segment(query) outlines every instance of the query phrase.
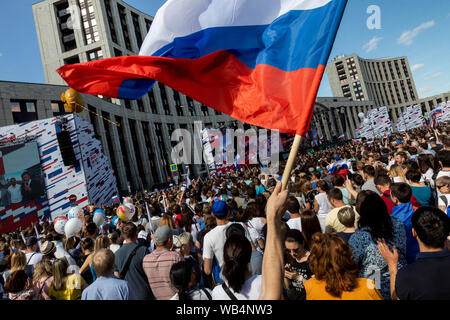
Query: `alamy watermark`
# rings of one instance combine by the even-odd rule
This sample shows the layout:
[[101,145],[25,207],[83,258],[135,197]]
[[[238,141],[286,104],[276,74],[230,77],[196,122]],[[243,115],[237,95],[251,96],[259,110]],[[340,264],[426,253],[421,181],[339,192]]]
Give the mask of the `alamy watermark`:
[[194,124],[194,131],[193,135],[188,129],[177,129],[172,132],[170,141],[178,143],[172,148],[171,154],[172,162],[184,165],[209,163],[213,162],[217,165],[232,164],[238,165],[251,164],[260,164],[262,167],[262,174],[271,175],[278,174],[280,157],[280,136],[279,132],[271,130],[263,129],[249,129],[245,131],[242,129],[231,129],[229,128],[224,131],[217,129],[207,129],[203,130],[202,122],[197,120]]
[[371,5],[367,8],[366,13],[370,15],[367,20],[366,24],[368,29],[370,30],[374,30],[375,29],[380,30],[381,28],[381,8],[377,5]]

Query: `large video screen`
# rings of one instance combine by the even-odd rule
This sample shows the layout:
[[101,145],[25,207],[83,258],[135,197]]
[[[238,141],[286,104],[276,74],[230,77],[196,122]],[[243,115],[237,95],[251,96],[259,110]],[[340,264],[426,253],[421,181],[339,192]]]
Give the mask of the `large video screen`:
[[28,227],[31,223],[39,221],[39,217],[43,217],[48,203],[38,147],[36,141],[31,141],[23,143],[11,144],[0,146],[0,233],[13,231],[20,227],[24,228]]

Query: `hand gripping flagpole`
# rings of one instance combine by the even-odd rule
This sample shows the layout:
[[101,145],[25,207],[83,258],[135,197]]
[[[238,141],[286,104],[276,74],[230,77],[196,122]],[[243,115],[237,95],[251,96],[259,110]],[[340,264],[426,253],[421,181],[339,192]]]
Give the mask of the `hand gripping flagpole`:
[[298,151],[299,148],[304,137],[299,135],[296,135],[293,142],[292,148],[291,148],[287,163],[282,177],[282,190],[286,190],[288,180],[290,176],[293,166],[295,162]]

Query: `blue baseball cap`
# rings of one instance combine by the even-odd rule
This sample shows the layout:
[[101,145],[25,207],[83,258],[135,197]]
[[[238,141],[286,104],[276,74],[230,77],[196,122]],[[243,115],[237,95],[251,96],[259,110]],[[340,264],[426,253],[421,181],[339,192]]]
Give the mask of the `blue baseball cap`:
[[215,216],[220,218],[222,217],[226,217],[228,213],[228,207],[226,203],[226,202],[219,200],[220,201],[215,201],[212,206],[212,211]]

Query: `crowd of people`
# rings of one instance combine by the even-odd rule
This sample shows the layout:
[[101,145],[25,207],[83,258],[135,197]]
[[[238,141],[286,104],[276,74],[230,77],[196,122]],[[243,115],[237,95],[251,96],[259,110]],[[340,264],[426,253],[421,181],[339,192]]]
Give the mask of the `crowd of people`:
[[192,180],[188,187],[181,185],[150,193],[139,192],[131,198],[137,212],[128,220],[117,219],[116,214],[119,204],[99,207],[106,212],[106,222],[100,226],[93,222],[93,213],[97,208],[91,204],[85,209],[82,229],[76,236],[70,237],[57,233],[51,221],[36,223],[28,228],[0,236],[0,293],[3,299],[20,300],[253,300],[261,299],[308,300],[395,300],[450,299],[450,240],[450,128],[445,124],[435,129],[422,128],[372,141],[365,140],[298,156],[285,191],[277,177],[261,174],[260,166],[244,166],[223,176]]

